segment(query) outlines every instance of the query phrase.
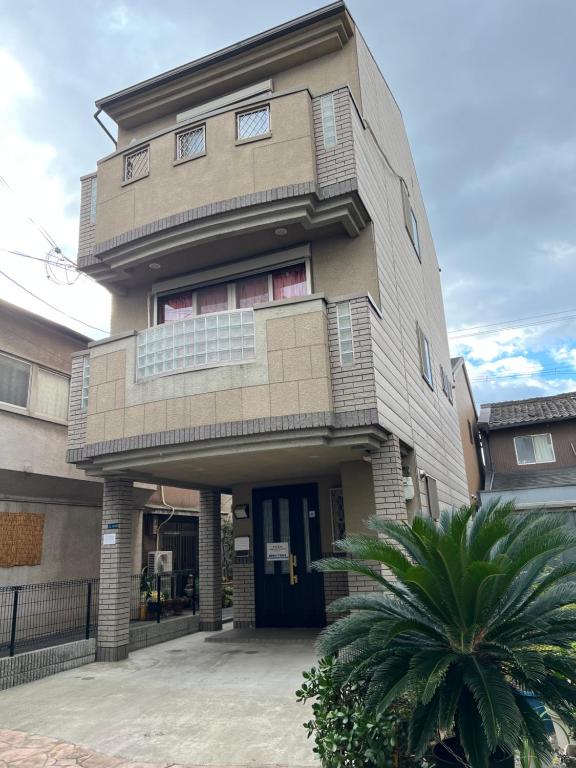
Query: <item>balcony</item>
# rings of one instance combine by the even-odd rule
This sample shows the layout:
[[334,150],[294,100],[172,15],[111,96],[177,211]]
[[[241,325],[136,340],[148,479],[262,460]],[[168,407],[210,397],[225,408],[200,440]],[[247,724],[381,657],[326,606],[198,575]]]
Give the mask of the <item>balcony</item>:
[[136,345],[137,349],[136,380],[142,381],[156,375],[168,374],[203,368],[220,364],[246,362],[255,358],[255,340],[254,311],[250,309],[226,312],[212,313],[193,318],[160,325],[138,333]]
[[[328,149],[324,145],[320,96],[312,99],[307,89],[268,95],[265,105],[230,107],[213,114],[174,124],[101,160],[98,165],[97,182],[92,175],[83,179],[83,186],[79,267],[108,287],[127,281],[147,281],[149,263],[161,259],[165,276],[215,263],[277,248],[276,228],[286,229],[283,246],[338,233],[356,236],[369,219],[356,191],[354,151],[351,124],[351,100],[346,87],[334,93],[341,144]],[[256,117],[241,121],[245,113]]]

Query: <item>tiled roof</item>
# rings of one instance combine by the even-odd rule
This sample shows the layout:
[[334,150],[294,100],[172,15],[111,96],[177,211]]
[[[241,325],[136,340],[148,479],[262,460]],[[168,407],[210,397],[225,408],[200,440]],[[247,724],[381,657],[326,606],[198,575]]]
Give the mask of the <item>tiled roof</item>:
[[572,419],[576,419],[576,392],[570,392],[554,396],[535,398],[530,399],[483,404],[481,408],[480,422],[490,429],[497,429],[511,426]]
[[564,468],[543,470],[536,470],[508,473],[495,473],[490,486],[490,490],[517,490],[533,488],[553,487],[562,486],[576,486],[576,467],[568,467]]

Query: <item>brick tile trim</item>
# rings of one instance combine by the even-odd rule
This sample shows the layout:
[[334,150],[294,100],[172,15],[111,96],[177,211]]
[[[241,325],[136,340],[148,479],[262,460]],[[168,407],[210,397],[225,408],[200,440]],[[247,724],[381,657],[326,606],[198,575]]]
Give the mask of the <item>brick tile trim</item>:
[[184,444],[222,438],[238,437],[250,435],[305,430],[320,428],[328,428],[335,429],[353,427],[378,425],[378,413],[376,407],[362,410],[334,413],[329,411],[273,417],[200,426],[147,434],[90,444],[83,447],[70,449],[67,453],[67,463],[79,463],[99,456],[115,454],[134,450]]

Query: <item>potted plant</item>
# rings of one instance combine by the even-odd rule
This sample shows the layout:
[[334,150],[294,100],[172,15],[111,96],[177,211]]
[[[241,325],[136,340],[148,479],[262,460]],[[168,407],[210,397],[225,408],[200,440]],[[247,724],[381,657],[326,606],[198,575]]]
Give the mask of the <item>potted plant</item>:
[[338,544],[350,559],[330,558],[316,564],[320,571],[349,571],[370,580],[379,591],[340,599],[331,606],[335,612],[353,611],[324,630],[317,644],[321,656],[335,655],[339,673],[345,678],[361,672],[368,682],[364,703],[369,710],[384,712],[408,692],[415,704],[409,719],[409,750],[419,757],[434,743],[436,765],[513,766],[514,754],[526,742],[538,760],[548,760],[553,752],[543,721],[521,693],[530,691],[571,728],[575,728],[576,660],[571,646],[576,636],[576,561],[559,562],[560,556],[576,545],[576,534],[566,527],[566,517],[558,513],[517,512],[512,504],[492,505],[477,511],[474,507],[443,513],[438,525],[429,518],[417,517],[410,524],[378,518],[369,521],[369,527],[379,536],[353,535]]

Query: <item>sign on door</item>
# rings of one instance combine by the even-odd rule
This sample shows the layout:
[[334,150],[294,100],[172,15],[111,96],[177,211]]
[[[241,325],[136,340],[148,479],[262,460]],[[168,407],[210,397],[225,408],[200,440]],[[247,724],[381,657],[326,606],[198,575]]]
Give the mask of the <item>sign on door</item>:
[[267,542],[266,556],[268,561],[287,561],[289,558],[289,542]]

